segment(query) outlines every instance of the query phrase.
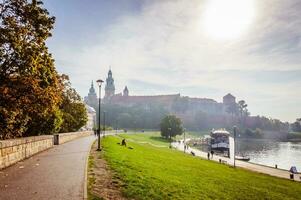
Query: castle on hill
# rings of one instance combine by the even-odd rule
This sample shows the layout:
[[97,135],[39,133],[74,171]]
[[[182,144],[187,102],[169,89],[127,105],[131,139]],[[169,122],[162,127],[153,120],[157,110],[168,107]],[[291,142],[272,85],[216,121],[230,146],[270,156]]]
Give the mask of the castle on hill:
[[[110,68],[105,83],[105,95],[103,99],[104,104],[108,104],[119,105],[128,107],[137,105],[142,106],[146,109],[151,105],[156,104],[162,106],[170,112],[178,114],[195,113],[201,111],[208,114],[229,115],[229,109],[231,106],[236,105],[236,98],[229,93],[223,97],[223,102],[218,102],[212,99],[206,98],[193,98],[186,96],[182,96],[179,94],[157,95],[147,96],[131,96],[128,88],[126,85],[122,93],[115,93],[115,88],[114,79]],[[92,80],[91,86],[89,90],[88,96],[84,98],[85,103],[90,106],[96,108],[98,103],[98,99],[94,87]]]

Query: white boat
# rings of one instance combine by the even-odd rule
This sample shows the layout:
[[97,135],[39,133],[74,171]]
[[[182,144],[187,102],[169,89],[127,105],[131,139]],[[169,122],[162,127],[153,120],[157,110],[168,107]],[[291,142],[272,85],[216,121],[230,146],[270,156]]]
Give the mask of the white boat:
[[216,130],[212,131],[210,135],[211,137],[211,149],[213,150],[224,151],[228,151],[229,149],[229,139],[230,133],[227,131],[223,129],[219,129],[221,130]]
[[250,159],[250,157],[246,156],[235,156],[235,159],[238,160],[245,161],[249,161]]

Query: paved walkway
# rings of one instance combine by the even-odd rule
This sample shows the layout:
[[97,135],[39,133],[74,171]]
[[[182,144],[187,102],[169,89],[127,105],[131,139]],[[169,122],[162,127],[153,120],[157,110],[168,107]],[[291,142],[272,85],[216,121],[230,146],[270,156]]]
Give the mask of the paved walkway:
[[[289,179],[290,172],[289,174],[289,172],[285,170],[277,169],[270,167],[256,164],[242,161],[236,160],[236,166],[250,170],[257,172],[266,174],[277,177]],[[191,151],[195,153],[196,156],[201,157],[207,159],[207,153],[193,148],[189,147],[189,149],[185,151],[190,155]],[[215,155],[214,155],[212,160],[219,162],[219,158],[220,159],[224,161],[228,164],[232,165],[232,161],[228,158]],[[181,151],[184,151],[184,145],[182,140],[181,143],[176,142],[172,143],[172,146],[177,149]],[[295,174],[294,176],[294,180],[297,181],[301,181],[301,174]],[[210,154],[210,158],[211,160],[211,156]]]
[[62,200],[66,199],[71,200],[84,199],[84,185],[86,161],[90,146],[96,138],[93,136],[90,136],[82,138],[56,146],[48,150],[38,154],[28,159],[18,163],[6,169],[0,171],[0,200],[40,200],[49,199]]

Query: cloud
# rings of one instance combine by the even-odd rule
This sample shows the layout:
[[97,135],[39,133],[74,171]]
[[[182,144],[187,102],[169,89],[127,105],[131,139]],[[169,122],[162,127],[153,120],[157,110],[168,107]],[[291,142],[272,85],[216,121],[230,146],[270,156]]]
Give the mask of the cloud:
[[[83,96],[87,93],[91,79],[95,80],[101,78],[105,78],[110,65],[112,68],[117,90],[121,91],[125,85],[129,86],[132,94],[146,94],[180,92],[184,95],[208,97],[220,100],[223,94],[231,92],[249,102],[252,113],[273,116],[283,119],[293,120],[301,110],[294,110],[297,101],[301,100],[300,94],[291,89],[298,88],[301,82],[299,78],[301,66],[300,46],[301,24],[301,4],[294,0],[289,0],[284,3],[280,0],[256,1],[257,9],[257,16],[250,29],[240,38],[234,40],[216,41],[204,34],[202,14],[208,1],[193,0],[189,1],[175,0],[177,1],[143,1],[137,12],[125,12],[108,23],[103,25],[96,31],[97,27],[93,27],[93,36],[80,40],[87,41],[80,45],[73,45],[56,42],[55,38],[50,42],[56,59],[59,71],[69,74],[73,83]],[[274,109],[279,105],[288,109]],[[92,20],[97,21],[94,17]]]

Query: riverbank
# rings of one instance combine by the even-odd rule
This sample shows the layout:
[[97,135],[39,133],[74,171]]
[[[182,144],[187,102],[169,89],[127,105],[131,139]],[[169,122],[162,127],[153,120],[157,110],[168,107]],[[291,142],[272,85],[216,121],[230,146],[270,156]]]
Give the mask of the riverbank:
[[[273,168],[273,167],[247,162],[236,160],[236,166],[238,167],[247,169],[252,171],[261,173],[281,178],[290,179],[290,174],[291,173],[286,170]],[[201,157],[202,158],[207,159],[207,152],[203,152],[197,149],[189,147],[189,149],[185,152],[189,154],[192,152],[197,156]],[[229,165],[233,165],[232,161],[228,158],[220,156],[215,155],[210,159],[216,162],[220,162],[220,160]],[[182,140],[180,144],[179,142],[172,143],[173,147],[180,151],[184,151],[184,145]],[[300,182],[301,180],[301,175],[300,173],[294,175],[294,180]]]
[[[157,135],[147,135],[142,137],[140,133],[136,135],[130,135],[127,140],[127,147],[119,145],[121,138],[112,136],[107,137],[102,140],[103,150],[100,154],[103,153],[104,157],[107,162],[110,169],[114,172],[113,181],[121,181],[120,185],[123,197],[130,199],[289,199],[297,199],[301,191],[301,187],[298,183],[249,171],[243,169],[231,167],[203,159],[199,159],[175,150],[167,148],[169,144],[167,140],[163,141]],[[121,135],[121,137],[127,137],[127,135]],[[148,143],[141,143],[144,141]]]

